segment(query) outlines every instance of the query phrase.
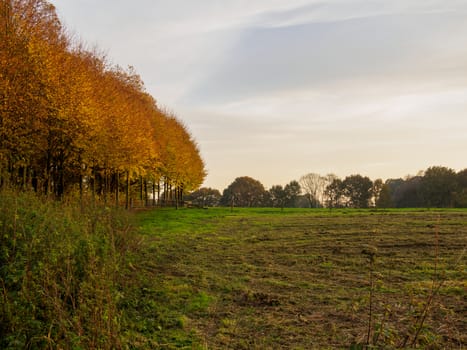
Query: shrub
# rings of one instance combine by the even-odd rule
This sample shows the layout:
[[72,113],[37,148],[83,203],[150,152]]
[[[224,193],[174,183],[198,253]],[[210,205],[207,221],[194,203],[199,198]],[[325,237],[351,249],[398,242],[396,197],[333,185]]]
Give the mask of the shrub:
[[127,214],[100,207],[90,207],[83,210],[80,206],[69,203],[52,201],[39,197],[33,193],[19,193],[5,189],[0,192],[0,349],[56,348],[120,348],[119,337],[120,317],[116,305],[121,294],[118,290],[118,272],[122,265],[126,244],[130,240]]

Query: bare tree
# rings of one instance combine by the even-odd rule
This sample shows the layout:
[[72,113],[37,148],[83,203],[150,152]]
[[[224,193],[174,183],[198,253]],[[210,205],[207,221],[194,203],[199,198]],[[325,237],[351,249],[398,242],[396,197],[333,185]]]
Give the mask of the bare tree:
[[324,189],[323,190],[324,178],[320,174],[314,173],[308,173],[300,178],[299,182],[300,182],[301,187],[305,194],[309,202],[310,207],[319,207],[321,202],[322,196]]
[[303,191],[309,202],[310,207],[319,207],[325,205],[325,199],[326,194],[325,191],[328,185],[338,178],[335,174],[327,174],[326,176],[322,176],[316,173],[308,173],[300,178],[300,184]]

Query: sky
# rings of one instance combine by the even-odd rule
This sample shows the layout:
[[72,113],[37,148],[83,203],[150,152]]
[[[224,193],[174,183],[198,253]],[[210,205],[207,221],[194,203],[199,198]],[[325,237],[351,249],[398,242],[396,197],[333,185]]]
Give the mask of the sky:
[[141,76],[149,93],[155,97],[159,106],[176,114],[188,127],[199,145],[208,173],[204,185],[222,190],[240,176],[249,176],[261,181],[267,189],[276,184],[284,185],[310,172],[322,174],[333,173],[341,177],[356,174],[385,179],[403,177],[435,165],[449,166],[457,171],[467,167],[467,0],[131,0],[51,0],[65,26],[75,37],[105,53],[112,62],[123,67],[133,66]]

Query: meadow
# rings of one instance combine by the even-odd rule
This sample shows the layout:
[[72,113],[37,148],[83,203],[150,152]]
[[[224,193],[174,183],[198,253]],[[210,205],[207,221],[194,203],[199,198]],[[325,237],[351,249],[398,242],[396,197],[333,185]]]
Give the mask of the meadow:
[[467,345],[466,328],[466,266],[467,210],[420,210],[236,209],[221,208],[199,209],[157,209],[129,212],[72,200],[59,202],[28,193],[3,190],[0,194],[0,349],[365,349],[421,348],[428,349],[462,349]]
[[132,348],[195,349],[273,349],[398,348],[462,348],[467,346],[466,328],[466,274],[467,210],[412,210],[246,209],[211,209],[162,209],[137,213],[135,219],[140,231],[133,243],[135,249],[127,258],[127,284],[123,284],[120,308],[124,319],[122,327],[126,341]]

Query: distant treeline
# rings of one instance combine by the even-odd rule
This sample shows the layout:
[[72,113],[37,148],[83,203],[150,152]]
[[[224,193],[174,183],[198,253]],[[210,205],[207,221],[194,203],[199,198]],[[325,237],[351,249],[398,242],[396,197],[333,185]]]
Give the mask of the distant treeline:
[[383,180],[379,179],[372,181],[369,177],[360,175],[351,175],[342,179],[333,174],[324,176],[314,173],[310,173],[303,176],[297,181],[292,181],[285,186],[279,185],[272,186],[268,191],[258,180],[247,177],[239,177],[221,193],[217,189],[203,188],[190,194],[187,198],[197,205],[206,206],[272,207],[355,208],[367,208],[371,207],[384,208],[435,207],[467,207],[467,168],[458,172],[447,167],[439,166],[432,166],[415,176],[408,176],[404,178]]
[[59,197],[71,192],[90,194],[119,201],[119,192],[125,193],[127,206],[132,191],[142,193],[150,185],[153,193],[162,192],[173,200],[180,198],[183,192],[197,189],[205,179],[205,168],[196,144],[185,126],[171,114],[160,109],[153,97],[146,92],[142,81],[132,68],[124,69],[113,65],[101,54],[86,49],[83,44],[71,39],[57,17],[54,6],[44,0],[0,0],[0,185],[8,184]]

